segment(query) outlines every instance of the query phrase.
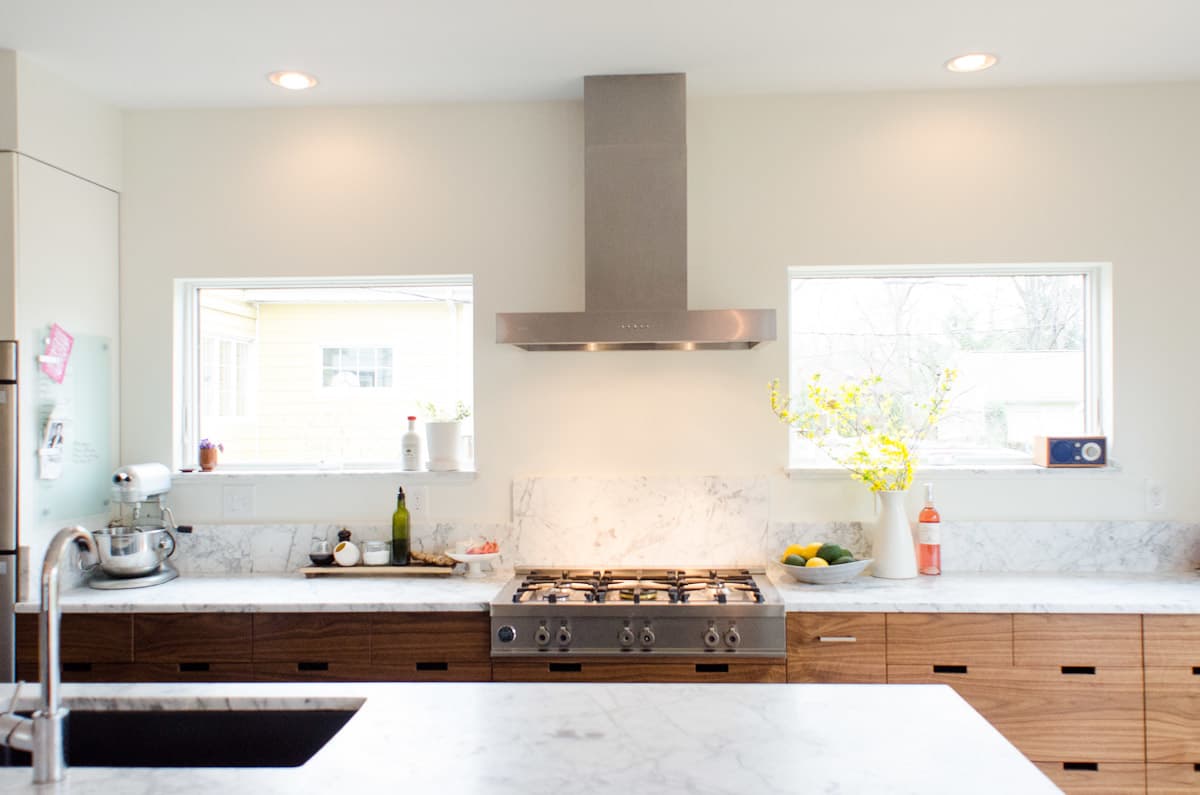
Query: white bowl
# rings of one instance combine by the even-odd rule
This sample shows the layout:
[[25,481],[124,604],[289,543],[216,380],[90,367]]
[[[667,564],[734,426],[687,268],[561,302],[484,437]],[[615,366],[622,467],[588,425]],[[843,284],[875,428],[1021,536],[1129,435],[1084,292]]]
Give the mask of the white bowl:
[[471,554],[447,551],[446,554],[457,562],[466,564],[467,569],[466,574],[467,577],[481,577],[485,576],[481,564],[498,558],[500,553]]
[[810,567],[791,565],[780,563],[779,565],[798,581],[810,584],[832,584],[846,582],[861,574],[874,560],[869,558],[846,563],[824,567]]

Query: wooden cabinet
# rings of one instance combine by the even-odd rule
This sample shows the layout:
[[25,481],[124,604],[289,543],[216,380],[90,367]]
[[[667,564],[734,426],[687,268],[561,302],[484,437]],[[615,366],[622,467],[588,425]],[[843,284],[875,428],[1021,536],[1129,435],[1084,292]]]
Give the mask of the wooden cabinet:
[[253,613],[253,663],[303,663],[311,667],[334,663],[351,663],[368,664],[370,660],[370,615],[365,613]]
[[792,613],[787,616],[787,678],[789,682],[886,683],[887,673],[885,615],[881,613]]
[[[77,682],[132,681],[120,666],[133,661],[132,620],[131,615],[97,614],[67,614],[62,616],[60,627],[62,671],[62,681]],[[39,637],[38,614],[18,614],[15,619],[16,642],[15,657],[17,678],[29,681],[38,681]]]
[[486,681],[491,678],[490,647],[490,617],[483,613],[440,612],[436,613],[379,613],[372,616],[370,660],[380,679],[386,681]]
[[136,662],[182,664],[193,672],[201,670],[205,664],[222,663],[249,663],[252,659],[252,619],[250,614],[192,613],[172,613],[168,614],[138,614],[133,616],[133,658]]
[[1146,746],[1147,762],[1194,763],[1200,762],[1200,667],[1148,667],[1145,671]]
[[564,655],[546,655],[545,659],[506,659],[493,661],[493,676],[496,681],[519,682],[619,682],[782,683],[787,681],[787,667],[784,660],[745,658],[732,660],[714,655],[691,658],[659,657],[627,660],[608,657],[587,658]]
[[1013,616],[1014,665],[1026,667],[1125,667],[1140,668],[1142,664],[1142,617],[1138,615],[1095,615],[1017,614]]
[[1146,771],[1144,765],[1132,763],[1079,763],[1075,762],[1055,763],[1037,762],[1036,766],[1069,795],[1129,795],[1146,791]]
[[1146,765],[1147,795],[1194,795],[1200,792],[1200,763],[1188,764],[1161,764],[1152,762]]
[[1144,635],[1144,663],[1146,667],[1187,667],[1200,666],[1200,615],[1147,615],[1143,617]]
[[886,618],[887,646],[887,663],[900,665],[1009,666],[1013,664],[1013,617],[1006,614],[955,614],[949,613],[915,614],[888,614]]

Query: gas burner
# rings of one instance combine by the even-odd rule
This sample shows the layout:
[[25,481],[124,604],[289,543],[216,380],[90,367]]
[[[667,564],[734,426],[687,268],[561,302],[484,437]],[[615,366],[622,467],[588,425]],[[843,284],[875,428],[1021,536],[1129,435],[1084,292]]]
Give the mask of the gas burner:
[[783,602],[761,569],[727,568],[693,569],[652,568],[578,569],[548,568],[521,569],[491,604],[493,631],[492,652],[495,656],[575,653],[609,655],[654,653],[661,655],[732,654],[775,658],[785,654],[785,626]]

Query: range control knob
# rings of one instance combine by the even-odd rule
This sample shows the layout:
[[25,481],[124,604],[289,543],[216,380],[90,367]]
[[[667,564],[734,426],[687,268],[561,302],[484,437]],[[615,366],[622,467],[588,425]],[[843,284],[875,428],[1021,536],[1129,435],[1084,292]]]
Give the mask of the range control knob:
[[517,635],[516,628],[510,625],[500,626],[497,632],[497,636],[500,642],[505,643],[510,643],[514,641]]
[[619,631],[618,638],[619,642],[622,647],[632,647],[636,639],[634,633],[630,628],[626,626]]
[[713,627],[709,627],[704,634],[704,645],[709,648],[715,648],[721,644],[721,634]]
[[741,639],[739,631],[733,625],[725,632],[725,642],[727,646],[734,648],[740,645]]
[[535,643],[539,646],[548,646],[551,640],[551,634],[549,629],[544,624],[535,631],[534,636]]
[[655,633],[648,625],[641,630],[639,637],[642,647],[649,647],[654,645],[656,638]]
[[561,646],[565,646],[569,644],[571,640],[571,633],[569,627],[564,625],[559,628],[556,634],[556,641]]

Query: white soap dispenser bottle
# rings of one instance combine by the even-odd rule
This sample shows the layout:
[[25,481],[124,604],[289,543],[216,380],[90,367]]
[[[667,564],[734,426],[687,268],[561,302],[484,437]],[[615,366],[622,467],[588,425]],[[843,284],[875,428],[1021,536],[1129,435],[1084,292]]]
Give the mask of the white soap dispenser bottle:
[[421,438],[415,427],[416,416],[408,416],[408,431],[403,434],[401,443],[402,453],[402,471],[419,471],[421,462]]

